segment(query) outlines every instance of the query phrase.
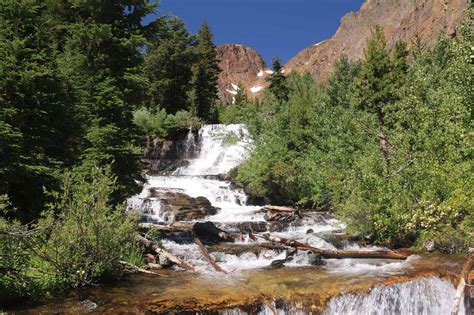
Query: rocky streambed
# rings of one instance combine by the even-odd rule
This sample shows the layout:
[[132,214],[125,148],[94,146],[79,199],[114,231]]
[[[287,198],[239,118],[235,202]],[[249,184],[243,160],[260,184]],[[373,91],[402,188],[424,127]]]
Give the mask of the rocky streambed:
[[[219,174],[224,174],[245,160],[252,148],[252,141],[244,125],[208,125],[197,131],[192,131],[173,143],[167,143],[165,151],[149,153],[148,165],[154,165],[157,176],[149,176],[142,193],[129,199],[129,210],[139,212],[145,237],[151,228],[161,233],[162,246],[172,255],[189,264],[194,272],[183,270],[152,251],[146,257],[153,267],[169,267],[152,271],[156,274],[133,275],[120,282],[73,292],[70,296],[47,302],[41,306],[14,311],[20,313],[40,313],[173,314],[427,314],[449,314],[455,292],[454,282],[462,264],[461,259],[452,256],[420,255],[405,252],[393,253],[397,259],[333,258],[310,249],[333,252],[340,251],[389,252],[383,248],[353,242],[344,235],[344,224],[327,213],[312,211],[295,211],[287,208],[271,207],[264,209],[232,183],[220,180]],[[290,240],[294,243],[282,243],[277,240]],[[154,158],[166,160],[165,165]]]

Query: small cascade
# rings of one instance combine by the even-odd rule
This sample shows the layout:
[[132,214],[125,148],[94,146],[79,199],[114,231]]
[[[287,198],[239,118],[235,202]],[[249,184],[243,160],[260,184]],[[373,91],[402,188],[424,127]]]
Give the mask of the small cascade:
[[[373,315],[396,314],[437,315],[450,314],[453,300],[456,291],[454,287],[449,281],[434,277],[424,278],[408,282],[376,287],[366,294],[352,294],[342,295],[332,299],[329,304],[324,314],[329,315],[336,314],[357,315],[362,314]],[[465,314],[464,308],[460,314]]]

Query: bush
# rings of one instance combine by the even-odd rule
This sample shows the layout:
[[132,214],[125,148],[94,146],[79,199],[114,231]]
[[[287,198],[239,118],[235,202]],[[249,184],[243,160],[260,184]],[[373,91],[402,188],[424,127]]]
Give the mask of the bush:
[[43,213],[38,223],[29,227],[21,225],[17,222],[0,219],[1,238],[0,245],[2,258],[0,264],[2,271],[0,278],[0,301],[13,303],[15,299],[27,297],[38,297],[58,289],[84,286],[103,280],[119,278],[125,273],[120,261],[126,261],[136,264],[141,264],[141,250],[134,240],[134,234],[136,230],[137,218],[125,212],[124,206],[110,206],[110,198],[115,182],[109,167],[104,169],[98,168],[92,169],[89,175],[84,175],[80,172],[70,171],[63,174],[60,192],[51,193],[55,201],[49,205],[49,210]]

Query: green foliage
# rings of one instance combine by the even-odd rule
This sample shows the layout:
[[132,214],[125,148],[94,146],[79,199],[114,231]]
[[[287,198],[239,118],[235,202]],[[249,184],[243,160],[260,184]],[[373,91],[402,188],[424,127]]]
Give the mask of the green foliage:
[[167,115],[165,109],[162,109],[155,114],[151,113],[147,108],[141,108],[134,112],[133,121],[145,134],[161,138],[166,138],[170,130],[174,129],[194,127],[199,127],[202,123],[200,120],[186,111],[179,111],[172,115]]
[[96,282],[99,278],[119,278],[124,270],[118,261],[124,260],[130,252],[134,253],[136,248],[133,240],[136,227],[136,218],[126,213],[123,206],[114,207],[109,204],[116,180],[111,175],[111,169],[104,170],[96,168],[89,175],[85,176],[81,173],[66,173],[63,178],[60,192],[54,195],[55,203],[50,206],[50,210],[43,215],[40,225],[48,226],[50,230],[44,245],[39,252],[39,257],[45,257],[45,263],[43,267],[61,286],[77,287]]
[[279,58],[274,58],[272,64],[272,73],[268,79],[269,83],[268,91],[274,96],[279,103],[288,101],[288,97],[289,91],[286,83],[286,79],[283,73],[283,69]]
[[344,56],[336,65],[333,73],[325,87],[316,87],[309,76],[288,75],[285,79],[289,95],[287,100],[278,100],[276,93],[257,104],[246,103],[231,105],[220,109],[220,121],[245,123],[249,125],[256,140],[252,158],[237,169],[235,176],[247,185],[252,194],[270,197],[274,203],[331,209],[347,223],[349,233],[357,235],[371,235],[381,242],[387,242],[394,246],[422,245],[432,241],[439,251],[456,252],[473,246],[473,210],[472,115],[474,70],[470,57],[474,45],[472,28],[465,26],[459,29],[459,36],[455,39],[441,38],[433,49],[427,52],[416,51],[415,58],[411,60],[405,44],[398,42],[392,53],[387,53],[385,39],[381,30],[377,27],[368,42],[364,61],[352,63]]
[[[49,210],[44,212],[38,223],[30,226],[21,225],[18,221],[0,218],[0,243],[1,255],[0,268],[2,272],[0,276],[0,300],[2,304],[13,303],[18,299],[30,297],[35,298],[62,288],[76,287],[96,282],[102,279],[114,279],[122,276],[123,270],[120,261],[127,261],[140,264],[141,256],[139,248],[134,241],[137,218],[126,213],[123,206],[112,206],[110,202],[115,183],[110,168],[102,169],[94,168],[89,175],[84,175],[80,172],[67,172],[63,175],[59,191],[52,194],[53,202],[49,205]],[[1,198],[0,208],[5,209],[5,198]]]

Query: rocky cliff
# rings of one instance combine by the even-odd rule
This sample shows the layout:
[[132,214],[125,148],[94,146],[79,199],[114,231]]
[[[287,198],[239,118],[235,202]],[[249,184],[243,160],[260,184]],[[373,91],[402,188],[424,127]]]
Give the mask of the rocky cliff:
[[264,87],[268,73],[264,60],[256,50],[242,45],[232,44],[222,45],[217,48],[217,55],[221,72],[219,79],[219,99],[226,103],[231,103],[233,98],[237,94],[238,86],[241,85],[245,88],[245,92],[248,97],[260,96]]
[[387,49],[392,49],[398,40],[404,41],[410,46],[418,37],[427,48],[432,46],[440,34],[455,35],[456,28],[460,23],[468,4],[468,0],[367,0],[357,13],[350,13],[343,17],[341,24],[335,35],[330,39],[321,43],[313,45],[305,49],[287,63],[285,67],[288,71],[295,71],[300,73],[309,72],[320,82],[327,80],[334,64],[344,53],[352,60],[357,60],[363,58],[365,44],[374,26],[378,25],[382,27],[387,38]]
[[[318,82],[325,82],[332,70],[334,64],[344,53],[352,60],[357,60],[363,58],[365,45],[375,25],[382,26],[388,41],[387,48],[392,49],[398,40],[403,40],[410,46],[418,37],[427,48],[432,47],[439,35],[443,34],[454,36],[456,32],[456,27],[460,24],[469,2],[468,0],[366,0],[357,13],[352,12],[342,18],[340,27],[332,38],[306,48],[288,62],[284,67],[287,73],[294,71],[301,73],[310,72]],[[265,70],[265,64],[258,52],[253,49],[239,45],[223,45],[218,48],[218,54],[222,71],[219,80],[219,99],[229,102],[237,92],[235,87],[240,83],[244,85],[249,96],[262,96],[262,91],[266,85],[264,79],[270,72]]]

